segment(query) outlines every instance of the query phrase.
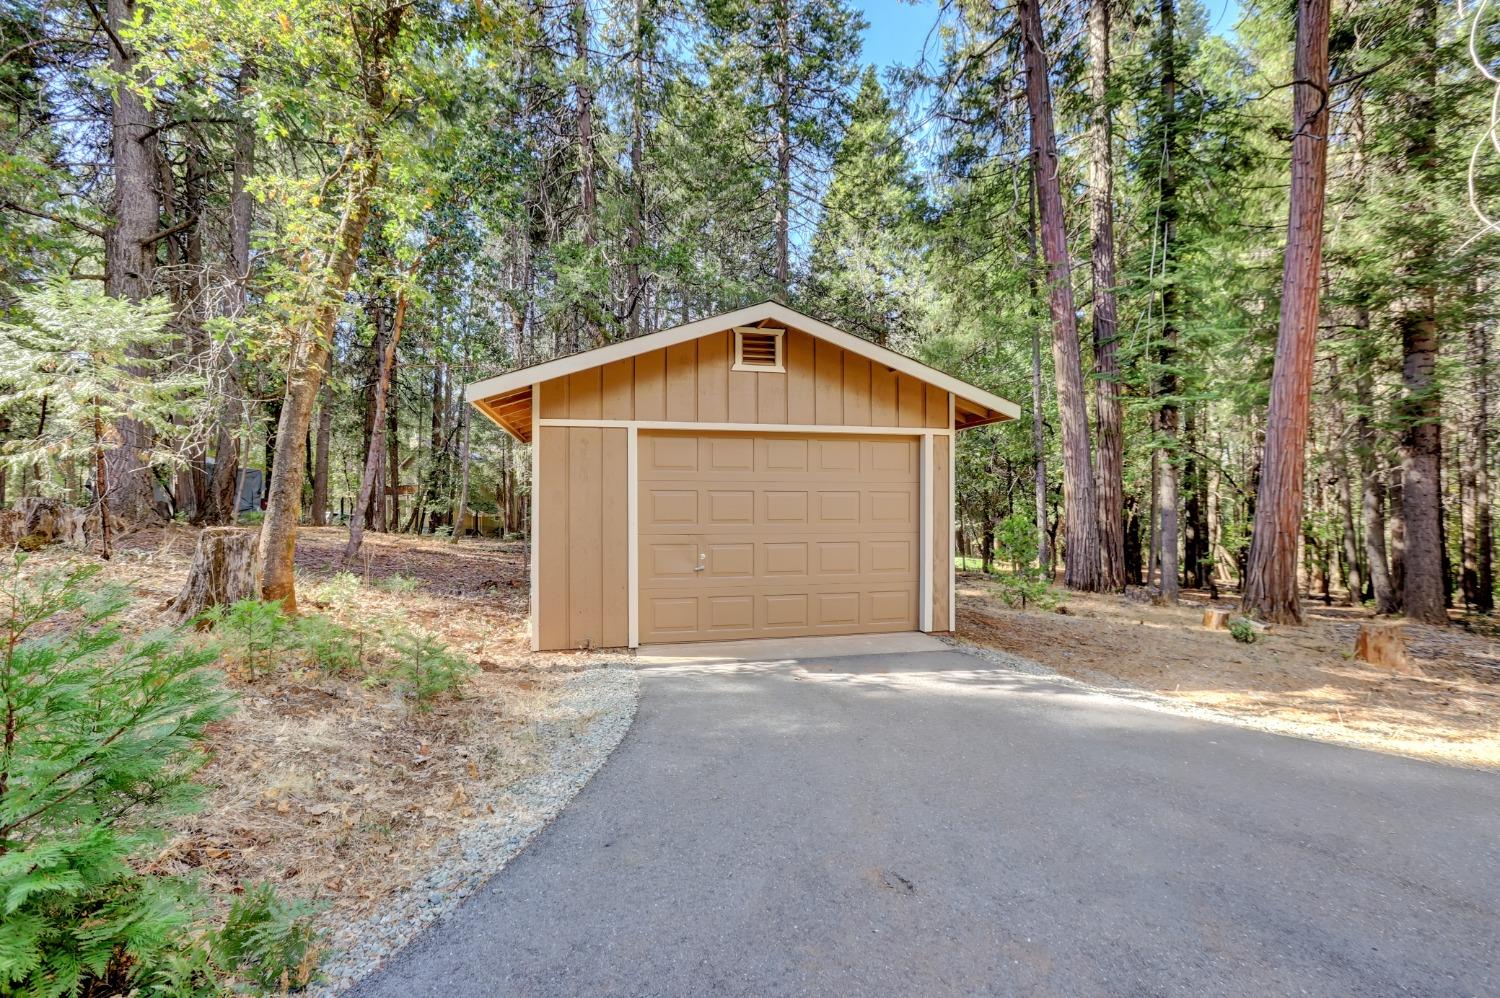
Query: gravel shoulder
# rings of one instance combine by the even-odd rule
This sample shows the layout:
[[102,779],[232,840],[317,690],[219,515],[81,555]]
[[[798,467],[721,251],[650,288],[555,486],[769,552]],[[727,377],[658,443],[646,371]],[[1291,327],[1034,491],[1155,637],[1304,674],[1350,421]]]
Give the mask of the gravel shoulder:
[[626,734],[634,718],[639,694],[639,676],[629,664],[588,668],[566,681],[558,701],[534,722],[535,737],[542,742],[543,763],[537,773],[507,788],[503,795],[487,804],[481,816],[430,854],[431,869],[419,882],[389,898],[378,914],[338,926],[329,939],[331,954],[322,967],[324,983],[308,992],[321,998],[345,991],[506,867],[562,810],[589,781]]

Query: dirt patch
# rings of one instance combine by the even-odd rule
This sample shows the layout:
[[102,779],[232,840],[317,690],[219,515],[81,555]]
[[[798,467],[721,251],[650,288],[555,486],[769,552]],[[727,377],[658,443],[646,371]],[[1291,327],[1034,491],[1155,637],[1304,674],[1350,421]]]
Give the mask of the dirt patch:
[[[224,897],[258,881],[270,881],[286,894],[322,905],[319,922],[328,927],[371,915],[395,892],[410,887],[430,865],[433,848],[494,809],[509,787],[540,772],[555,741],[575,736],[547,718],[572,674],[604,660],[601,656],[531,654],[527,630],[527,553],[523,544],[476,540],[456,546],[440,540],[368,534],[356,586],[337,600],[320,597],[320,585],[339,571],[346,530],[335,528],[302,529],[296,558],[301,604],[347,624],[360,617],[392,619],[429,630],[481,667],[461,693],[420,716],[391,689],[306,669],[285,669],[254,681],[230,675],[238,709],[211,734],[211,760],[199,777],[211,790],[200,813],[177,821],[170,841],[152,862],[159,870],[193,875]],[[183,586],[197,532],[177,525],[128,534],[103,573],[103,581],[123,585],[135,600],[128,625],[140,632],[176,622],[160,608]],[[86,559],[54,546],[31,557],[27,573]],[[380,588],[399,574],[396,592]]]
[[[1274,721],[1277,729],[1453,764],[1500,769],[1500,641],[1456,626],[1446,628],[1409,624],[1410,656],[1424,674],[1406,677],[1369,668],[1351,658],[1359,622],[1369,616],[1356,608],[1312,607],[1305,627],[1275,627],[1253,644],[1240,644],[1224,631],[1209,631],[1200,626],[1208,595],[1187,592],[1180,607],[1156,606],[1137,589],[1124,597],[1067,593],[1066,614],[1016,611],[1004,607],[987,578],[966,572],[958,577],[958,634],[962,638],[1037,661],[1069,677],[1104,686],[1128,686],[1225,714]],[[1211,605],[1233,609],[1234,603],[1222,599]]]

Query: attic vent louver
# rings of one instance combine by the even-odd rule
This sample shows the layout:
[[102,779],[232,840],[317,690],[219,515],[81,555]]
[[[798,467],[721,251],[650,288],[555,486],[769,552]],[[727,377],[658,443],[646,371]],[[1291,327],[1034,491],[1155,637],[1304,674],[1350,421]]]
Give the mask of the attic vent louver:
[[735,332],[735,361],[732,369],[767,372],[784,372],[784,330],[753,327],[736,327]]

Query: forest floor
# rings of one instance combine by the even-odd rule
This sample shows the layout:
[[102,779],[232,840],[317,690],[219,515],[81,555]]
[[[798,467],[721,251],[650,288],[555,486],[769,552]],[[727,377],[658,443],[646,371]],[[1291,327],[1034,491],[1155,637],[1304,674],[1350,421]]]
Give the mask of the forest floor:
[[[211,733],[208,762],[198,778],[211,789],[199,813],[179,819],[152,865],[162,872],[194,875],[211,892],[225,898],[258,881],[272,881],[285,895],[317,904],[319,921],[338,940],[340,927],[359,924],[389,909],[398,893],[418,890],[440,853],[480,824],[512,820],[496,810],[520,806],[517,784],[567,783],[547,767],[600,721],[587,694],[580,700],[580,673],[608,659],[597,655],[532,655],[527,637],[528,563],[523,544],[471,539],[456,547],[441,540],[367,533],[356,586],[325,586],[340,566],[346,529],[302,528],[296,556],[300,605],[346,623],[352,618],[399,621],[432,632],[479,667],[460,695],[443,698],[428,714],[419,714],[389,688],[308,668],[283,668],[254,680],[230,673],[237,709]],[[173,525],[125,534],[101,581],[122,585],[133,600],[125,629],[137,633],[178,622],[161,608],[184,584],[197,531]],[[31,556],[26,573],[98,560],[56,545]],[[600,713],[624,709],[616,696],[599,708]]]
[[1202,628],[1204,607],[1237,608],[1233,598],[1211,600],[1207,592],[1184,591],[1179,607],[1155,606],[1144,589],[1132,589],[1124,596],[1066,593],[1063,612],[1019,611],[1004,606],[991,579],[977,573],[958,574],[958,637],[1033,660],[1067,676],[1099,687],[1151,692],[1176,705],[1228,716],[1272,730],[1459,765],[1500,770],[1500,641],[1458,624],[1445,628],[1407,623],[1408,655],[1421,675],[1402,675],[1370,667],[1352,658],[1358,625],[1372,615],[1358,608],[1307,604],[1305,627],[1276,626],[1252,644],[1237,643],[1228,632]]

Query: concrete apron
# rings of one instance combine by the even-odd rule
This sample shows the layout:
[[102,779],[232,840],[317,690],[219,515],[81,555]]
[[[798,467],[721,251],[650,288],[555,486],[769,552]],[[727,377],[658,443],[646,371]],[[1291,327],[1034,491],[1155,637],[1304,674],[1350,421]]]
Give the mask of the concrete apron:
[[791,665],[809,661],[889,655],[912,655],[953,652],[952,648],[931,635],[914,632],[877,634],[754,639],[734,641],[650,645],[639,648],[635,657],[636,667],[643,668],[724,665]]

